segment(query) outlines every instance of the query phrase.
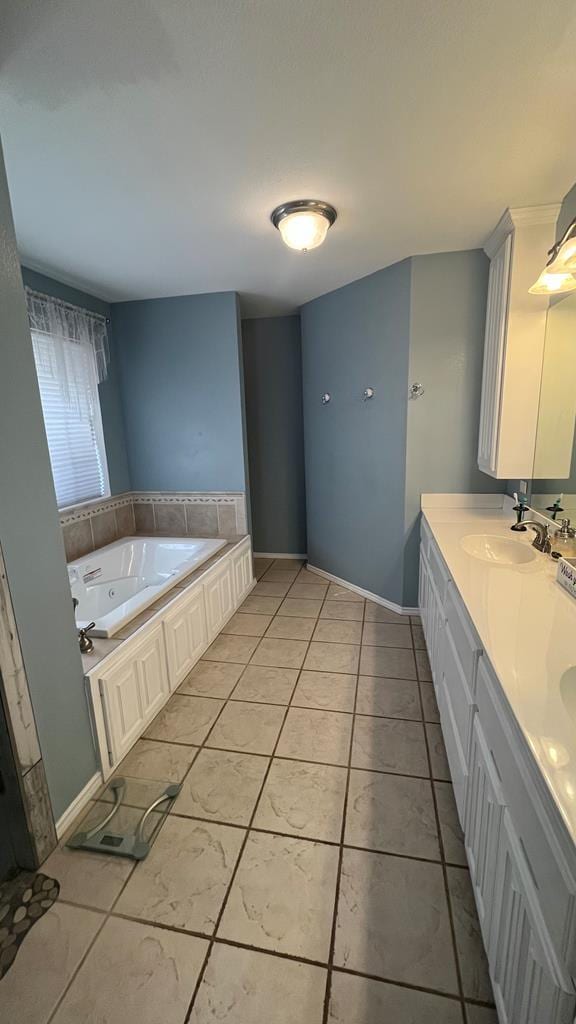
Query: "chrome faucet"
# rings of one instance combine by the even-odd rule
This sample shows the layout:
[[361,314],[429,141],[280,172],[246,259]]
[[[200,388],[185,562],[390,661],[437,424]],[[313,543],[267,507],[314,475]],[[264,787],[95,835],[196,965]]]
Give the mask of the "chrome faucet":
[[535,520],[523,520],[523,526],[532,528],[537,533],[531,545],[537,550],[546,554],[551,554],[551,543],[548,525]]

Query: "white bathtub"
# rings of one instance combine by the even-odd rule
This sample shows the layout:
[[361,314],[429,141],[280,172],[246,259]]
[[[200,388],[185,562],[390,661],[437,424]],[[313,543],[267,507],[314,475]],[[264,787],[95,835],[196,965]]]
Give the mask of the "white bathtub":
[[102,548],[86,557],[69,563],[68,570],[72,596],[77,599],[76,620],[79,629],[94,621],[96,625],[89,634],[100,637],[110,637],[168,590],[226,545],[227,541],[222,539],[169,538],[152,537],[127,537]]

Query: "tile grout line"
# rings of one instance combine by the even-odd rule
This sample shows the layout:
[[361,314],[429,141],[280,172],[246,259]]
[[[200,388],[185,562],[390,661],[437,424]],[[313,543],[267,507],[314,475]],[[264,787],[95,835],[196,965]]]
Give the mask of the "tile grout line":
[[[188,1009],[184,1019],[184,1024],[189,1024],[191,1016],[216,940],[217,933],[221,923],[235,879],[247,845],[251,830],[264,789],[269,776],[275,753],[279,743],[289,711],[290,705],[286,705],[281,725],[276,738],[269,760],[246,830],[222,903],[219,910],[206,954],[196,982]],[[302,661],[303,666],[311,641],[307,641],[307,648]],[[302,671],[301,667],[294,684],[294,690]]]
[[[441,867],[449,921],[457,982],[463,1020],[464,1024],[467,1022],[464,993],[457,945],[453,911],[449,891],[447,867],[445,856],[444,843],[442,835],[435,788],[433,783],[432,764],[428,735],[425,724],[423,725],[425,744],[429,767],[432,795],[441,860]],[[422,707],[422,715],[424,710],[420,685],[420,676],[417,663],[418,687],[420,700]]]
[[[344,841],[346,832],[348,803],[355,727],[355,717],[358,695],[360,669],[361,649],[360,645],[357,668],[351,731],[348,756],[347,772],[341,831],[340,836],[339,853],[334,900],[334,906],[331,933],[323,1013],[322,1024],[328,1024],[329,1019],[336,938],[342,868],[344,853]],[[366,611],[366,603],[364,600],[362,609],[361,632],[361,639],[363,635]]]

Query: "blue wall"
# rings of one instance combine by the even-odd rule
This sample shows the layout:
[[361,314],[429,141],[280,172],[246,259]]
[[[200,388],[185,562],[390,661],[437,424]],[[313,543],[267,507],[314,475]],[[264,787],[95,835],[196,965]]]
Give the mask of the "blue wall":
[[0,443],[0,479],[3,485],[0,506],[0,538],[54,813],[57,819],[96,771],[96,764],[62,540],[43,421],[21,275],[2,156],[0,151],[0,416],[0,435],[10,443]]
[[131,483],[135,490],[193,491],[201,490],[244,491],[247,486],[245,463],[240,340],[236,293],[229,292],[119,303],[112,305],[112,322],[120,359],[122,395]]
[[482,249],[414,257],[411,261],[410,337],[409,382],[420,381],[426,390],[422,397],[407,404],[406,489],[406,532],[403,605],[411,607],[417,606],[418,559],[421,493],[465,493],[502,492],[505,484],[482,473],[477,467],[477,451],[480,408],[486,302],[489,261]]
[[254,550],[260,552],[306,554],[306,511],[304,463],[300,318],[295,316],[243,320],[242,326],[253,542]]
[[[119,363],[116,342],[110,325],[108,330],[110,358],[107,379],[99,385],[101,412],[110,483],[111,493],[118,494],[130,489],[130,482],[126,449],[126,440],[119,381]],[[28,268],[22,266],[22,275],[24,284],[36,290],[108,317],[112,314],[110,305],[102,300]]]
[[[308,540],[308,558],[313,565],[397,603],[402,603],[403,581],[404,508],[406,431],[406,395],[408,368],[410,313],[410,261],[404,261],[306,304],[301,310]],[[375,397],[368,402],[361,401],[366,386],[375,387]],[[327,391],[333,396],[331,402],[323,407],[320,396]]]

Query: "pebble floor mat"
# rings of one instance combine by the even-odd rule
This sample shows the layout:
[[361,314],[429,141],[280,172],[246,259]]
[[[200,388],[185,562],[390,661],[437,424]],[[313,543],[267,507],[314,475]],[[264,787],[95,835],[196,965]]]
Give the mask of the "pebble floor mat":
[[40,873],[21,872],[15,878],[0,885],[0,979],[4,976],[16,958],[19,947],[32,927],[50,908],[58,898],[60,886],[58,882]]

